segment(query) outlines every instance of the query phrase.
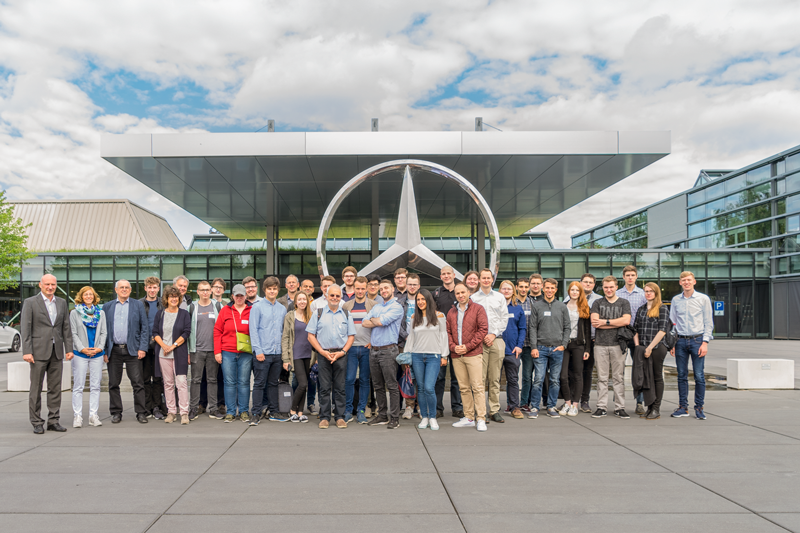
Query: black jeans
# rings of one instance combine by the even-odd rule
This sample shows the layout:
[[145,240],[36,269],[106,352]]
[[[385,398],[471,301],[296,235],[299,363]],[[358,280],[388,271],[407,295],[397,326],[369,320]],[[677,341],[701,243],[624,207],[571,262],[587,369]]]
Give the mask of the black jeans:
[[133,389],[135,415],[146,415],[145,391],[143,382],[142,361],[136,355],[130,356],[126,349],[114,346],[111,351],[108,364],[110,411],[111,415],[122,414],[123,408],[120,387],[124,365]]
[[145,396],[145,406],[147,413],[152,413],[155,407],[158,407],[162,413],[168,412],[163,397],[164,390],[162,377],[155,375],[156,366],[159,364],[154,348],[158,345],[154,344],[148,350],[146,355],[142,362],[143,383]]
[[41,411],[41,396],[43,379],[46,374],[48,387],[47,394],[48,418],[47,425],[58,423],[60,419],[61,391],[63,366],[63,361],[57,358],[54,346],[47,361],[36,360],[30,366],[29,413],[31,425],[45,425],[40,415]]
[[254,378],[252,394],[252,405],[251,414],[254,418],[260,415],[263,407],[264,393],[266,388],[267,396],[267,408],[272,413],[278,413],[278,382],[282,368],[282,359],[280,354],[265,354],[264,361],[259,361],[255,355],[253,357],[253,370]]
[[591,342],[589,349],[589,358],[583,362],[583,368],[582,377],[583,381],[582,390],[580,401],[583,403],[588,403],[592,389],[593,373],[595,362],[593,352],[593,342]]
[[503,360],[503,367],[505,372],[507,384],[506,386],[507,398],[507,405],[512,411],[520,406],[519,370],[521,363],[520,358],[514,355],[510,355],[506,354]]
[[648,408],[651,409],[660,409],[664,391],[663,368],[663,364],[668,352],[664,345],[660,343],[651,353],[651,357],[653,366],[653,375],[655,387],[656,399]]
[[297,386],[293,393],[291,410],[295,412],[302,412],[305,403],[311,359],[309,358],[302,359],[294,359],[294,375],[297,382]]
[[572,340],[568,345],[564,353],[564,358],[562,364],[560,379],[560,392],[565,401],[576,403],[580,401],[583,390],[583,378],[585,346],[576,344]]
[[[461,396],[459,385],[452,367],[452,359],[450,359],[448,364],[450,369],[451,382],[450,385],[450,402],[452,411],[463,411]],[[443,400],[447,370],[448,366],[441,366],[435,385],[435,392],[437,404],[437,411],[444,411]]]
[[345,355],[332,363],[326,358],[321,356],[317,359],[318,367],[320,414],[320,419],[330,421],[331,417],[331,391],[333,391],[334,411],[335,420],[344,419],[346,400],[346,392],[345,388],[347,364],[347,356]]
[[[379,349],[370,348],[370,374],[375,391],[379,417],[387,417],[387,412],[390,419],[399,419],[401,398],[397,378],[398,366],[396,359],[399,352],[397,345],[386,348]],[[389,394],[389,400],[388,411],[386,395],[387,389]]]

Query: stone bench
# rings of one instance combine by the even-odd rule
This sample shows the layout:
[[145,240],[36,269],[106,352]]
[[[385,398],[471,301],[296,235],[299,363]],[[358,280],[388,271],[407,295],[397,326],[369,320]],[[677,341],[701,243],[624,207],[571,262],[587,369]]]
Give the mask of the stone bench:
[[794,389],[795,371],[794,373],[795,364],[793,360],[785,359],[727,359],[727,387],[737,389]]
[[[8,384],[6,389],[10,392],[30,392],[30,364],[24,361],[16,361],[7,363]],[[72,366],[70,362],[64,361],[62,376],[61,390],[71,390],[72,386]],[[47,390],[46,375],[43,380],[43,391]]]

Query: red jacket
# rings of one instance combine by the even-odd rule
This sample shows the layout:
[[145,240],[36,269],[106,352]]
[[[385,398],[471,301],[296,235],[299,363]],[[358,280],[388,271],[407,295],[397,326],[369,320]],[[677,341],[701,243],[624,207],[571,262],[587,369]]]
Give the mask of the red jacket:
[[219,316],[215,323],[214,332],[214,351],[216,355],[223,351],[237,353],[238,354],[236,332],[243,333],[249,336],[249,316],[252,303],[248,302],[241,314],[234,308],[234,303],[230,302],[220,310]]
[[[482,353],[482,342],[484,338],[488,333],[488,321],[487,314],[483,306],[477,303],[470,301],[464,315],[462,326],[462,341],[468,351],[463,356],[475,356]],[[455,353],[455,347],[459,344],[458,339],[458,303],[448,312],[446,320],[450,352],[450,357],[457,358],[462,356]]]

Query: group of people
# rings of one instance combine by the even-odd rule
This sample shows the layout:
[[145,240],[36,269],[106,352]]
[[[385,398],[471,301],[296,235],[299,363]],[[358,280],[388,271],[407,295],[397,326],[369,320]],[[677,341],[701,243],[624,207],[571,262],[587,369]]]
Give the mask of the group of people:
[[[132,385],[136,420],[146,424],[150,418],[187,424],[205,412],[212,418],[258,425],[261,420],[307,423],[319,398],[319,428],[346,428],[349,422],[398,428],[401,418],[420,417],[419,429],[439,430],[448,365],[451,377],[450,404],[456,428],[471,427],[484,432],[490,422],[504,423],[500,402],[501,373],[507,378],[506,413],[515,418],[537,418],[540,410],[552,418],[589,413],[596,418],[607,416],[609,378],[614,392],[614,415],[626,420],[624,374],[626,354],[630,352],[639,373],[636,413],[647,420],[659,419],[664,387],[661,369],[668,352],[667,335],[678,336],[673,350],[678,371],[679,405],[672,417],[688,417],[688,362],[692,363],[695,382],[694,411],[696,419],[705,420],[703,359],[712,338],[713,322],[709,297],[694,290],[696,281],[691,271],[680,274],[681,292],[668,309],[655,282],[638,288],[636,267],[623,268],[623,288],[613,275],[602,279],[603,296],[594,292],[596,279],[591,273],[569,284],[564,301],[557,299],[558,281],[536,274],[515,281],[503,280],[496,291],[492,270],[469,271],[459,283],[449,265],[440,270],[442,285],[433,292],[421,288],[420,277],[401,268],[390,278],[362,277],[350,265],[343,270],[341,287],[331,275],[321,278],[321,296],[313,299],[314,283],[289,275],[281,298],[279,278],[270,275],[262,283],[263,298],[256,279],[249,276],[230,290],[231,301],[223,299],[227,283],[219,278],[198,283],[196,301],[187,292],[190,280],[180,275],[159,294],[162,282],[154,276],[145,279],[145,298],[130,299],[131,285],[126,279],[115,282],[116,298],[100,307],[98,294],[89,286],[80,289],[69,317],[67,302],[55,295],[58,280],[48,273],[40,280],[41,293],[24,301],[21,323],[24,360],[31,364],[30,419],[36,434],[45,432],[41,411],[42,381],[47,376],[48,431],[67,431],[59,422],[62,359],[73,361],[73,427],[83,426],[83,393],[88,372],[90,385],[89,425],[102,426],[98,413],[103,362],[107,363],[111,422],[120,423],[123,411],[120,387],[124,367]],[[401,394],[400,382],[410,368],[416,394]],[[594,367],[597,371],[597,403],[593,414],[588,404]],[[282,402],[279,393],[292,375],[291,403]]]

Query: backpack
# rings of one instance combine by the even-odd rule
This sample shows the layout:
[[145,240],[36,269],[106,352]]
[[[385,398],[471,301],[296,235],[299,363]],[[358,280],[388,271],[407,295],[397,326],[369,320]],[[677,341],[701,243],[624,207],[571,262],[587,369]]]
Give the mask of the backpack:
[[[318,320],[320,319],[324,310],[324,306],[323,308],[319,308],[317,311],[317,316]],[[345,309],[342,307],[341,309],[344,313],[346,318],[349,318],[349,312]]]

